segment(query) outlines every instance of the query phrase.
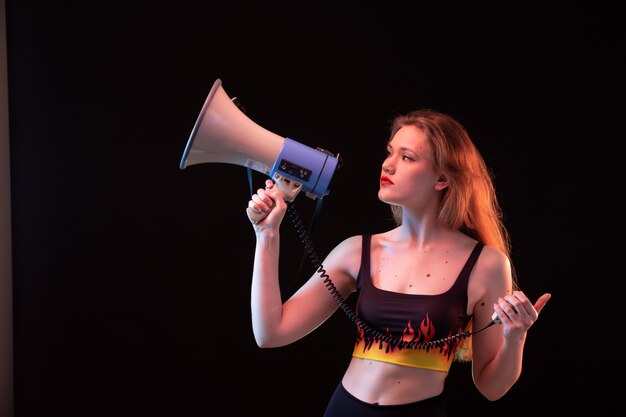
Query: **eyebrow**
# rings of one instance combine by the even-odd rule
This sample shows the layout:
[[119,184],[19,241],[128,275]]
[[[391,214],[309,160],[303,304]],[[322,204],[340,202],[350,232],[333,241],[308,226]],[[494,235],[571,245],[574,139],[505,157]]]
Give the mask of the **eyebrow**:
[[[419,152],[411,148],[406,147],[402,147],[398,149],[400,150],[398,151],[404,152],[402,151],[407,151],[411,152],[415,154],[419,154],[417,153]],[[392,150],[393,148],[393,146],[391,144],[387,144],[387,149],[391,148]]]

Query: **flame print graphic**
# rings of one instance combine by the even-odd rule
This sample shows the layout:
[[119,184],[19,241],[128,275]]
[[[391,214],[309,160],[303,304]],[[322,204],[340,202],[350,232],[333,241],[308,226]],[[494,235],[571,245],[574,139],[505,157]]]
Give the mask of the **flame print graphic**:
[[[383,352],[386,355],[394,355],[395,352],[404,351],[409,354],[407,351],[421,351],[425,354],[430,353],[440,357],[437,362],[443,361],[447,363],[450,362],[460,343],[460,339],[451,337],[453,333],[449,333],[445,338],[445,342],[426,347],[418,345],[417,349],[409,348],[401,344],[389,343],[384,340],[389,337],[395,337],[387,328],[380,337],[373,336],[365,332],[361,326],[357,326],[357,336],[355,344],[355,352],[360,350],[360,355],[367,356],[369,351],[376,348],[381,353],[376,353],[377,356]],[[401,341],[409,343],[425,344],[434,340],[437,329],[427,313],[425,318],[421,321],[417,329],[410,320],[406,324],[401,335],[399,335]]]

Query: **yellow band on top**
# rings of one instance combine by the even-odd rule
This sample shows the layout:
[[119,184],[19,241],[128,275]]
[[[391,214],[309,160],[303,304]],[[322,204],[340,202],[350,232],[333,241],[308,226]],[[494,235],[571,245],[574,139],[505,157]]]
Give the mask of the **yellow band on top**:
[[419,349],[394,347],[385,342],[374,342],[368,347],[364,339],[360,339],[356,342],[352,357],[374,360],[406,366],[426,369],[445,372],[449,372],[454,356],[454,351],[450,352],[449,349],[458,347],[456,343],[451,346],[447,344],[440,347],[433,347],[429,349],[423,348]]

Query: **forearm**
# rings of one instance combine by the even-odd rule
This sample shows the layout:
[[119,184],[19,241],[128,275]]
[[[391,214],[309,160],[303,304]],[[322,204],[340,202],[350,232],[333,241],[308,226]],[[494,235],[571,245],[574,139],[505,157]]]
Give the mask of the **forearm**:
[[493,401],[497,400],[506,394],[519,378],[522,370],[523,352],[525,340],[525,335],[523,339],[512,341],[505,340],[496,355],[482,370],[478,375],[474,375],[475,384],[478,389],[488,400]]
[[251,306],[253,331],[257,344],[262,347],[273,347],[273,337],[280,323],[282,315],[282,301],[279,284],[279,252],[280,240],[279,233],[266,231],[257,234],[251,292]]

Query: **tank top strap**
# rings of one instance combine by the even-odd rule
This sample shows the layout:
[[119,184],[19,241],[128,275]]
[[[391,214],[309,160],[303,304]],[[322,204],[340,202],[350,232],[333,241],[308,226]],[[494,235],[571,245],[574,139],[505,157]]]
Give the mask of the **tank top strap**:
[[460,273],[457,280],[457,283],[464,284],[468,282],[470,274],[484,246],[483,242],[477,242],[477,243],[472,251]]
[[370,256],[371,238],[371,234],[362,234],[362,243],[361,258],[360,267],[357,278],[357,286],[359,287],[365,283],[366,285],[371,282],[370,272],[371,274],[370,265]]

